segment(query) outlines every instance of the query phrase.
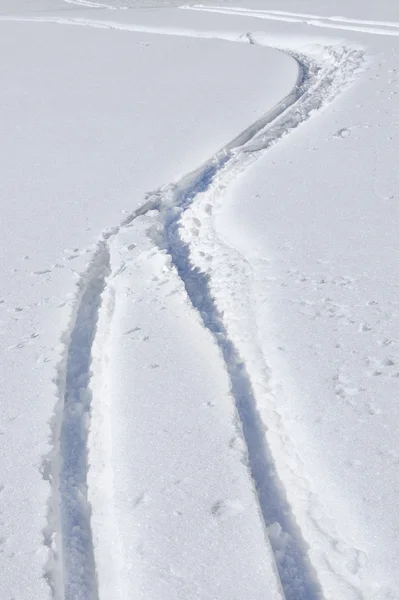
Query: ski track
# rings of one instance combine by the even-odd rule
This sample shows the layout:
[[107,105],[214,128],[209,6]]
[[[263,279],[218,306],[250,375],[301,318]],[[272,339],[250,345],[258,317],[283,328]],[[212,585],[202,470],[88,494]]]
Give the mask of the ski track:
[[98,600],[98,596],[90,517],[90,506],[87,499],[87,487],[88,453],[87,449],[91,395],[89,386],[91,373],[91,349],[94,341],[102,296],[105,286],[105,279],[109,272],[110,255],[106,242],[101,241],[87,270],[78,283],[78,297],[66,345],[65,357],[60,369],[58,382],[59,396],[58,416],[55,420],[53,428],[54,449],[50,459],[52,464],[50,470],[54,493],[50,515],[54,530],[50,534],[50,544],[53,554],[52,572],[47,575],[55,598],[65,600]]
[[[187,292],[192,305],[200,314],[204,325],[210,332],[221,351],[230,382],[231,393],[235,403],[247,450],[248,463],[255,486],[260,510],[276,561],[277,568],[286,600],[317,600],[322,598],[322,592],[315,573],[308,559],[306,546],[286,498],[284,488],[275,473],[275,465],[266,441],[264,425],[260,417],[252,384],[245,365],[233,341],[229,336],[221,314],[211,293],[209,277],[193,266],[190,259],[190,247],[182,240],[180,230],[180,219],[173,219],[165,228],[164,232],[167,243],[167,249]],[[196,193],[206,193],[211,187],[214,178],[205,173],[204,179],[198,182],[198,189],[191,201],[195,201]]]
[[[289,505],[284,487],[276,473],[276,466],[265,435],[265,425],[260,417],[255,393],[244,358],[240,356],[234,340],[229,338],[228,330],[211,292],[209,276],[194,267],[190,259],[190,248],[181,235],[181,216],[196,200],[199,195],[210,192],[218,178],[223,177],[228,184],[280,139],[303,123],[316,111],[328,104],[349,84],[362,61],[361,51],[352,49],[323,48],[329,56],[321,65],[314,59],[285,50],[296,59],[301,68],[301,76],[291,94],[274,109],[248,128],[203,165],[176,183],[164,186],[146,195],[145,202],[120,224],[104,232],[88,268],[78,283],[78,292],[69,332],[64,335],[65,356],[59,367],[58,381],[59,403],[55,410],[52,432],[54,449],[43,461],[43,477],[51,482],[52,491],[49,506],[48,526],[44,534],[44,542],[50,549],[47,577],[56,600],[98,600],[98,594],[91,521],[91,512],[87,488],[88,442],[91,396],[90,386],[92,350],[110,268],[110,252],[108,240],[117,235],[122,228],[133,226],[136,218],[154,209],[163,227],[164,241],[156,240],[157,244],[167,249],[178,274],[183,282],[192,305],[200,314],[204,325],[213,337],[221,352],[231,384],[231,390],[247,446],[248,462],[267,536],[271,545],[286,600],[319,600],[324,596],[316,573],[308,558],[308,548]],[[174,30],[79,19],[0,17],[3,21],[53,22],[62,24],[109,28],[192,37],[218,38],[238,42],[256,43],[255,35],[247,33],[242,35]],[[84,0],[68,0],[82,5],[95,4]]]
[[[357,25],[366,25],[388,27],[399,28],[399,23],[388,21],[368,20],[348,18],[347,17],[333,16],[327,17],[314,14],[292,12],[272,10],[248,9],[244,9],[237,7],[228,7],[230,11],[237,11],[246,10],[252,14],[255,13],[277,15],[285,17],[292,17],[316,19],[340,23],[351,23]],[[216,7],[212,6],[212,8],[226,8],[224,7]],[[194,5],[198,7],[202,5]]]
[[0,16],[0,22],[40,23],[44,23],[83,27],[87,27],[103,29],[109,29],[141,33],[194,38],[207,39],[217,39],[234,42],[248,42],[247,36],[230,32],[208,31],[198,31],[188,28],[175,28],[156,26],[151,26],[98,19],[99,20],[76,17],[60,17],[56,16],[34,17],[26,17],[4,16]]
[[128,7],[123,6],[119,7],[93,2],[89,0],[64,0],[65,3],[77,5],[85,8],[89,8],[115,10],[127,9]]
[[[332,66],[323,69],[303,56],[294,55],[302,69],[302,78],[289,102],[283,100],[282,105],[289,104],[289,109],[281,112],[265,125],[252,129],[250,137],[243,134],[198,171],[184,179],[167,193],[161,206],[171,204],[172,208],[164,209],[163,214],[165,244],[193,306],[200,314],[204,325],[211,333],[222,354],[230,381],[231,391],[242,428],[248,454],[248,463],[256,491],[259,507],[274,555],[285,598],[289,600],[317,600],[323,597],[321,586],[307,555],[308,548],[289,505],[284,488],[276,473],[276,466],[265,435],[265,425],[260,416],[252,383],[243,357],[239,354],[234,340],[230,338],[222,315],[217,308],[217,301],[212,295],[210,278],[193,265],[190,258],[190,247],[182,237],[181,215],[201,196],[211,197],[214,190],[222,189],[280,139],[308,119],[311,114],[333,98],[359,65],[360,54],[349,50],[340,57],[332,56]],[[347,69],[346,74],[340,73],[340,66]],[[254,38],[250,35],[249,41],[254,44]]]
[[394,31],[399,28],[399,23],[383,21],[359,20],[341,17],[326,17],[314,15],[280,11],[257,10],[235,7],[209,6],[207,5],[185,5],[180,7],[181,9],[231,15],[283,22],[304,24],[310,26],[379,35],[392,36],[399,36],[399,31]]

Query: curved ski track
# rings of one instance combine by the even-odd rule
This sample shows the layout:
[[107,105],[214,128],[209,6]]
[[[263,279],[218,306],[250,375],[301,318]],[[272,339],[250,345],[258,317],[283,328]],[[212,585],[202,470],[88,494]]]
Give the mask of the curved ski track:
[[[151,210],[156,212],[163,229],[163,241],[156,244],[167,249],[178,274],[183,282],[192,305],[199,313],[204,324],[221,350],[231,384],[231,389],[247,447],[249,466],[265,527],[265,533],[271,545],[286,600],[321,600],[323,596],[320,583],[308,557],[307,546],[290,508],[282,482],[278,478],[265,433],[266,427],[259,414],[256,397],[244,358],[239,355],[234,340],[229,338],[228,331],[211,292],[208,276],[194,267],[190,260],[190,249],[181,237],[181,216],[200,194],[207,193],[222,179],[226,185],[277,142],[334,99],[350,82],[362,63],[362,53],[357,49],[341,47],[325,48],[321,61],[284,49],[296,59],[300,67],[301,76],[292,92],[270,112],[249,127],[201,166],[178,181],[147,194],[144,203],[121,223],[102,234],[90,265],[78,283],[78,292],[69,330],[64,337],[64,358],[59,366],[58,381],[59,400],[55,410],[52,428],[53,449],[43,462],[43,477],[51,482],[47,528],[44,533],[44,542],[49,548],[49,561],[46,575],[56,600],[99,600],[91,523],[91,510],[87,492],[88,442],[91,396],[90,386],[92,351],[104,292],[110,272],[110,241],[123,227],[134,226],[135,219]],[[241,36],[163,30],[131,25],[77,19],[0,17],[1,20],[47,22],[142,31],[174,35],[221,38],[233,41],[256,43],[254,36],[248,33]],[[85,0],[74,0],[80,4],[95,5]],[[284,557],[281,552],[281,539],[285,540]]]

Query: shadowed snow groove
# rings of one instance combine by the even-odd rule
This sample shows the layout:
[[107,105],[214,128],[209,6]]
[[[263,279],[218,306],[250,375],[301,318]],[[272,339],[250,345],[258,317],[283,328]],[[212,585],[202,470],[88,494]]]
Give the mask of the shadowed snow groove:
[[91,394],[89,390],[91,357],[91,349],[96,331],[98,316],[106,277],[109,272],[109,252],[106,244],[101,242],[88,269],[79,282],[80,293],[67,346],[63,372],[59,377],[59,387],[60,403],[54,425],[53,435],[55,452],[51,460],[53,495],[53,537],[58,535],[59,539],[53,540],[53,570],[59,571],[52,578],[60,581],[51,581],[56,600],[98,600],[97,584],[90,519],[90,506],[87,499],[87,481],[88,459],[87,443],[90,415]]
[[287,501],[284,489],[276,474],[274,462],[266,442],[264,425],[258,412],[256,400],[247,370],[233,342],[229,337],[221,315],[210,292],[209,277],[191,265],[188,246],[181,240],[178,222],[173,222],[166,230],[168,249],[179,275],[184,282],[186,290],[192,304],[199,312],[206,328],[211,332],[223,356],[230,382],[230,388],[240,420],[247,451],[248,464],[256,488],[260,510],[266,530],[270,532],[269,536],[286,600],[318,600],[322,598],[321,590],[307,556],[307,548]]
[[[180,182],[163,190],[164,199],[160,203],[160,216],[164,229],[164,243],[183,282],[192,305],[199,313],[205,326],[212,335],[221,352],[230,380],[231,393],[234,399],[247,449],[247,458],[257,495],[259,508],[274,555],[285,598],[289,600],[321,600],[323,596],[322,589],[308,557],[308,548],[288,502],[285,489],[276,472],[276,467],[265,434],[266,428],[259,413],[253,387],[245,364],[228,332],[211,291],[210,278],[193,265],[190,259],[190,246],[184,240],[181,233],[181,216],[196,200],[199,195],[212,195],[213,191],[224,187],[276,142],[309,118],[314,111],[321,108],[335,97],[350,80],[362,61],[361,53],[343,48],[340,53],[333,50],[325,64],[320,65],[303,57],[294,56],[301,68],[301,77],[292,94],[283,101],[277,108],[255,124],[199,169],[183,178]],[[158,191],[153,196],[153,207],[156,197],[163,194]],[[248,42],[255,41],[251,35]]]

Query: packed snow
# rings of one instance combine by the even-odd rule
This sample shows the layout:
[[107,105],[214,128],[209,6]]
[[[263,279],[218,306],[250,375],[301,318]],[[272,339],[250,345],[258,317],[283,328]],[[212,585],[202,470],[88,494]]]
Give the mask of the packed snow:
[[6,600],[185,600],[399,600],[399,512],[396,499],[399,488],[399,239],[398,234],[399,8],[386,0],[379,6],[364,0],[248,0],[183,4],[167,0],[3,0],[0,7],[1,222],[0,352],[1,356],[0,444],[3,460],[0,469],[0,598]]

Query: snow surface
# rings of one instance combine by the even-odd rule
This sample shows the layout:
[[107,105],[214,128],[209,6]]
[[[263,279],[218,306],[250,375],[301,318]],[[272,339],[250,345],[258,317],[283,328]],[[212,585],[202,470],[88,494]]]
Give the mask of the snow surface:
[[1,598],[75,600],[148,599],[399,600],[398,422],[399,343],[398,256],[398,172],[397,165],[399,8],[386,0],[377,6],[366,1],[256,0],[179,6],[179,2],[122,0],[3,0],[0,10],[0,72],[1,240],[0,341],[2,388],[0,407],[0,506]]

